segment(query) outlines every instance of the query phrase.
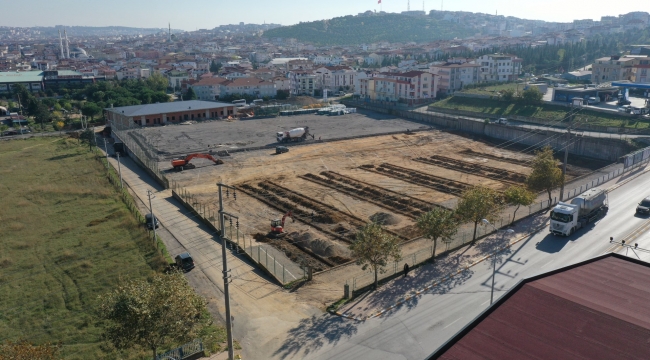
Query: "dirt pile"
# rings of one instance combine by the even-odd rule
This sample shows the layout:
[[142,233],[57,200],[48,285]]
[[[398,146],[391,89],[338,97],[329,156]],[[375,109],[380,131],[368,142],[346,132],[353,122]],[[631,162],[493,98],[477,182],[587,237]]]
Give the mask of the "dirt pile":
[[348,249],[340,245],[334,243],[326,239],[315,238],[311,233],[305,231],[305,233],[294,236],[294,240],[304,247],[307,248],[314,253],[322,257],[329,258],[336,257],[345,258],[349,258],[350,254]]
[[396,216],[392,214],[380,212],[378,212],[368,218],[373,222],[385,226],[396,225],[400,223],[400,219]]

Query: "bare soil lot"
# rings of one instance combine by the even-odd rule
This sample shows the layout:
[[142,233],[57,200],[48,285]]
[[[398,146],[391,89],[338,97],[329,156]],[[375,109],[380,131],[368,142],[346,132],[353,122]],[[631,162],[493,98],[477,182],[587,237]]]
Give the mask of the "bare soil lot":
[[[225,164],[216,166],[205,160],[196,160],[196,169],[180,172],[169,171],[169,178],[185,187],[203,203],[212,204],[216,211],[216,182],[223,182],[240,188],[236,201],[231,195],[225,202],[228,211],[239,214],[241,227],[249,240],[264,242],[278,248],[297,264],[313,266],[318,272],[353,260],[347,248],[358,228],[372,220],[383,219],[388,230],[405,242],[421,236],[414,223],[420,214],[436,206],[453,208],[463,189],[479,184],[501,191],[513,184],[522,183],[531,170],[529,166],[532,156],[496,146],[481,140],[476,140],[436,130],[408,134],[387,135],[294,147],[287,154],[275,155],[273,149],[234,153],[225,159]],[[291,210],[294,218],[286,221],[285,228],[289,235],[281,240],[271,240],[266,237],[270,230],[270,221],[279,217]],[[591,170],[574,166],[569,169],[569,177],[579,176]],[[168,161],[161,161],[160,168],[170,168]],[[419,124],[405,122],[410,129]]]

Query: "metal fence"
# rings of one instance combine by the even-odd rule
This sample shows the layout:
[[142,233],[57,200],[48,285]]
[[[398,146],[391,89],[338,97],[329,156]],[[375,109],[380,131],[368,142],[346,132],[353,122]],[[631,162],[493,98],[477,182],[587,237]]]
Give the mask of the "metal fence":
[[171,360],[169,359],[177,360],[181,360],[204,351],[203,343],[202,343],[201,339],[196,339],[191,342],[185,344],[180,347],[166,352],[162,354],[156,356],[155,360]]
[[[380,282],[402,271],[404,263],[408,263],[411,267],[422,263],[430,259],[433,254],[433,246],[432,246],[407,255],[404,255],[400,261],[389,264],[378,277]],[[582,185],[570,190],[565,193],[564,201],[567,201],[594,187],[598,186],[624,174],[631,172],[632,168],[620,168],[586,182]],[[474,240],[473,223],[471,230],[466,227],[458,232],[451,240],[446,242],[442,241],[439,242],[436,250],[436,256],[451,250],[459,248],[469,243]],[[521,220],[531,215],[548,209],[558,203],[558,197],[553,197],[552,201],[546,200],[539,202],[527,207],[521,207],[516,213],[515,220]],[[374,272],[368,272],[359,276],[348,279],[346,283],[351,287],[352,291],[357,291],[374,283]],[[513,221],[514,208],[507,208],[497,219],[492,219],[491,223],[498,229],[508,227]],[[494,228],[479,223],[476,232],[476,239],[495,233]],[[639,168],[642,164],[635,164],[634,168]],[[643,164],[649,163],[650,159],[643,162]]]
[[[224,226],[225,232],[225,239],[229,248],[239,254],[244,254],[253,261],[260,267],[274,277],[284,285],[306,277],[306,270],[298,265],[294,263],[285,256],[282,251],[270,246],[261,244],[254,240],[252,236],[245,234],[227,220]],[[201,219],[205,223],[212,227],[215,232],[220,233],[220,229],[218,215],[218,210],[198,201],[195,196],[172,180],[171,185],[173,192],[181,198]]]

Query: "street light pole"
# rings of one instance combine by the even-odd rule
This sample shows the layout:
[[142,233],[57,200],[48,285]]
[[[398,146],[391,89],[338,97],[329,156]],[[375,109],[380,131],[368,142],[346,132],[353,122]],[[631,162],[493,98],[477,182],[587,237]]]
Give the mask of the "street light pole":
[[117,159],[118,163],[118,170],[120,178],[120,183],[122,190],[123,188],[123,183],[121,171],[120,158],[119,152],[116,152]]
[[[492,279],[491,290],[490,305],[492,305],[494,296],[494,290],[496,271],[496,258],[497,252],[495,252],[493,256],[493,270]],[[487,225],[490,225],[494,229],[497,234],[499,233],[499,230],[492,224],[486,219],[482,219],[482,222]],[[514,233],[514,230],[510,229],[506,229],[508,230],[502,230],[503,236],[505,240],[505,234],[512,233]]]

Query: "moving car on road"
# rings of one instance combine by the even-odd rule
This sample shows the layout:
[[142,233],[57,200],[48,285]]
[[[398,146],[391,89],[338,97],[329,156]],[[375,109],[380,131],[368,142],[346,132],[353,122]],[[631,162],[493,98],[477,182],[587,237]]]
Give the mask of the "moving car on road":
[[645,198],[638,204],[638,205],[636,209],[636,214],[641,214],[650,215],[650,196]]
[[176,266],[180,269],[186,272],[189,271],[195,267],[195,265],[193,259],[189,253],[185,252],[176,256],[175,259]]

